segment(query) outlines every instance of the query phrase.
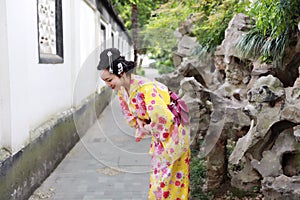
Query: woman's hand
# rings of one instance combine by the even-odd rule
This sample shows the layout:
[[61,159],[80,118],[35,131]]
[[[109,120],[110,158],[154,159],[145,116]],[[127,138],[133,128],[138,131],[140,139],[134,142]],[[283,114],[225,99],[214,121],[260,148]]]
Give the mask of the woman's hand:
[[151,133],[152,128],[151,128],[150,124],[145,124],[144,126],[144,130],[145,129]]
[[139,119],[137,119],[137,121],[140,131],[142,131],[142,132],[147,134],[151,134],[151,132],[150,125],[146,124],[146,123]]

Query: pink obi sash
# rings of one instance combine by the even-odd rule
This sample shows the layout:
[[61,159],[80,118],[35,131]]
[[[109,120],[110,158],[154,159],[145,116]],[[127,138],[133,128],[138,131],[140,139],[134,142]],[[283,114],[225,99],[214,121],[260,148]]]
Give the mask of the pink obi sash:
[[189,124],[189,120],[188,113],[189,112],[188,107],[184,101],[175,93],[171,91],[169,91],[169,93],[171,100],[170,105],[168,105],[169,110],[173,113],[175,122],[176,122],[178,126],[180,124],[184,125],[188,125]]

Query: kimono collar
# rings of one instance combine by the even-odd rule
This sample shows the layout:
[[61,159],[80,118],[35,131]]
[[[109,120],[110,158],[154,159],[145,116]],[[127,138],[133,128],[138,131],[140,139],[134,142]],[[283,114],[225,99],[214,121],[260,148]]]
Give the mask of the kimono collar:
[[136,93],[140,87],[141,87],[146,84],[149,84],[154,83],[148,79],[144,77],[133,74],[131,74],[130,85],[129,93],[131,93],[128,95]]
[[[128,92],[128,99],[134,95],[139,89],[143,84],[144,86],[144,84],[149,82],[148,79],[145,78],[134,74],[131,74],[130,77],[130,87]],[[120,92],[124,97],[127,96],[127,93],[125,87],[122,87]]]
[[131,75],[130,85],[129,94],[129,98],[136,94],[139,90],[142,87],[146,85],[153,84],[157,86],[160,86],[161,89],[168,91],[168,88],[162,84],[154,80],[151,80],[147,78],[138,75],[132,74]]

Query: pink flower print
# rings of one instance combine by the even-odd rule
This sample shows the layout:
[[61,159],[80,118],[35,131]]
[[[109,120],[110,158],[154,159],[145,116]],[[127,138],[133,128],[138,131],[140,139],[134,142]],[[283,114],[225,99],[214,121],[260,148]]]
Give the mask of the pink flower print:
[[137,83],[140,85],[141,85],[145,82],[142,80],[141,80]]
[[175,181],[175,185],[178,186],[182,185],[181,184],[180,181],[176,180],[178,181]]
[[139,100],[143,100],[145,97],[143,93],[138,93],[137,97],[138,99]]
[[120,104],[123,109],[125,106],[125,102],[123,101],[122,100]]
[[174,131],[172,134],[172,140],[176,142],[178,142],[179,137],[178,136],[178,132]]
[[159,161],[157,165],[158,167],[159,169],[161,167],[161,163]]
[[176,174],[176,178],[179,179],[181,179],[183,177],[183,173],[181,172],[177,172]]
[[162,171],[163,176],[164,175],[167,174],[167,168],[163,168]]
[[165,183],[163,182],[161,182],[160,185],[161,188],[164,188],[165,187]]
[[157,93],[157,91],[154,87],[153,91],[156,93]]
[[152,93],[152,97],[156,97],[156,94],[154,93]]
[[155,104],[157,102],[155,100],[151,100],[151,104]]
[[169,191],[165,191],[164,193],[163,191],[163,196],[164,198],[168,198],[170,194],[170,192]]
[[185,129],[182,130],[182,135],[185,135],[186,133]]
[[172,147],[170,150],[170,153],[174,153],[174,149]]
[[159,155],[162,154],[162,153],[164,149],[162,145],[158,145],[156,148],[156,151]]
[[149,111],[152,111],[153,110],[153,106],[151,105],[149,105],[148,108]]
[[153,121],[150,125],[152,128],[156,125],[155,121],[154,123]]
[[166,124],[166,119],[163,117],[159,117],[159,123],[164,124]]
[[188,164],[190,163],[190,159],[188,157],[185,159],[185,163]]
[[142,100],[141,105],[144,110],[146,110],[146,106],[145,101],[143,101]]
[[161,200],[162,199],[162,195],[161,191],[154,191],[153,193],[155,194],[155,198],[158,200]]
[[159,125],[157,126],[158,130],[162,131],[163,130],[163,126],[161,125]]
[[168,138],[169,134],[168,132],[164,132],[163,135],[163,136],[164,139]]
[[136,97],[135,99],[134,97],[132,100],[133,103],[136,103],[137,101]]

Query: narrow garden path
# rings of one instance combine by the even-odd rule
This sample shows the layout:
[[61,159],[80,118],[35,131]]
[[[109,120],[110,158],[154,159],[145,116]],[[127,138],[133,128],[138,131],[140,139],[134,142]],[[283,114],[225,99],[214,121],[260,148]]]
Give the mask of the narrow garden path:
[[[134,137],[135,130],[128,127],[124,120],[120,110],[117,98],[112,97],[111,102],[103,112],[95,123],[80,140],[54,171],[34,193],[29,200],[51,199],[52,200],[103,200],[107,199],[116,200],[130,200],[142,200],[147,199],[149,184],[150,156],[148,154],[150,143],[150,137],[136,144]],[[146,75],[152,78],[158,75],[156,70],[145,67]]]

